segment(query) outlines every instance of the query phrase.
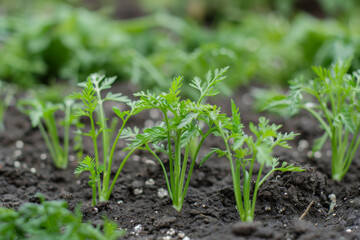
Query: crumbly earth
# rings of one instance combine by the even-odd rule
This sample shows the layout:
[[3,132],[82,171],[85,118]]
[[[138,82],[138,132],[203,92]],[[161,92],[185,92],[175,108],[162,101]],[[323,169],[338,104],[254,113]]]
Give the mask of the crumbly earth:
[[[322,134],[315,120],[305,113],[294,118],[284,119],[268,115],[274,122],[283,124],[282,131],[302,133],[292,143],[293,149],[277,149],[275,155],[282,161],[292,162],[303,167],[308,171],[297,173],[275,173],[260,189],[256,209],[255,223],[241,223],[236,209],[228,160],[213,156],[204,166],[195,168],[183,208],[179,213],[174,210],[168,197],[161,196],[161,189],[166,189],[165,181],[160,167],[148,153],[139,151],[127,162],[114,189],[110,201],[101,203],[95,207],[91,207],[91,190],[88,184],[88,176],[84,174],[78,177],[73,174],[76,164],[75,153],[71,153],[69,168],[65,170],[56,170],[53,166],[45,145],[37,129],[32,128],[28,118],[19,112],[14,107],[10,107],[5,117],[6,132],[0,133],[0,206],[18,209],[24,203],[37,201],[35,193],[42,193],[47,200],[66,200],[71,211],[80,204],[85,220],[95,225],[102,225],[104,216],[117,222],[121,228],[127,228],[125,239],[180,239],[186,237],[193,239],[302,239],[360,239],[360,157],[356,157],[348,174],[342,182],[336,182],[330,179],[331,158],[328,145],[312,159],[309,154],[313,140]],[[257,121],[259,114],[252,111],[253,100],[249,94],[251,87],[238,91],[233,97],[240,109],[245,127],[251,121]],[[132,120],[131,126],[153,125],[161,116],[154,112],[145,112]],[[229,110],[230,100],[222,97],[212,102],[220,105],[225,113]],[[114,92],[121,91],[125,94],[133,92],[134,88],[126,84],[116,86]],[[330,202],[329,194],[336,194],[336,205],[333,211],[329,213]],[[205,143],[204,149],[218,145],[218,139],[210,138]],[[122,154],[120,150],[125,142],[120,142],[114,167],[119,166]],[[84,140],[85,154],[91,154],[91,141]],[[309,208],[302,220],[298,219]],[[112,106],[107,107],[110,115]]]

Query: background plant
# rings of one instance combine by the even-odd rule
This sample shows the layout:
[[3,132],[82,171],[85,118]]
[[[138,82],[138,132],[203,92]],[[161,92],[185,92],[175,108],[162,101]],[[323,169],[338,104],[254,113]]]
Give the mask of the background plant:
[[[113,93],[109,92],[104,96],[102,96],[102,91],[111,88],[112,83],[115,81],[116,77],[107,78],[98,74],[94,74],[89,77],[87,81],[79,84],[83,88],[82,92],[73,94],[71,98],[79,99],[84,103],[83,108],[79,110],[78,115],[88,117],[90,121],[91,126],[88,132],[82,134],[91,138],[93,143],[94,158],[86,156],[76,169],[74,173],[79,174],[85,171],[90,171],[90,179],[89,184],[93,191],[92,205],[96,204],[97,194],[99,203],[100,202],[109,200],[112,191],[124,165],[131,154],[140,146],[133,146],[122,161],[111,183],[110,179],[115,150],[120,137],[129,119],[139,111],[136,107],[134,102],[132,102],[125,96],[120,93]],[[114,112],[122,121],[118,132],[115,137],[116,124],[108,125],[107,119],[105,114],[104,103],[108,101],[121,102],[130,105],[130,110],[123,111],[116,107],[113,107]],[[98,145],[98,137],[101,136],[102,145]],[[102,146],[103,157],[100,156]],[[113,143],[111,144],[112,139]]]
[[[143,145],[142,149],[149,151],[157,160],[161,166],[164,174],[168,191],[174,207],[177,211],[181,210],[187,191],[198,154],[203,143],[214,129],[204,129],[203,121],[207,121],[208,117],[205,113],[205,110],[212,109],[212,105],[206,105],[202,103],[206,97],[213,96],[220,92],[215,88],[219,83],[225,79],[224,74],[228,68],[214,70],[213,74],[210,70],[203,81],[196,76],[190,85],[201,93],[195,103],[189,99],[181,100],[180,96],[183,78],[179,77],[174,80],[168,92],[157,95],[149,92],[140,92],[133,95],[141,98],[137,103],[139,108],[144,109],[158,109],[163,113],[163,118],[160,125],[145,129],[141,134],[136,128],[134,132],[128,128],[126,136],[132,141],[129,147]],[[167,171],[159,153],[164,153],[167,157],[169,161],[169,171]],[[199,142],[193,140],[199,136]],[[189,160],[190,158],[190,168],[187,170]]]
[[[210,113],[211,119],[211,127],[217,129],[213,132],[222,139],[225,145],[225,149],[215,148],[204,157],[201,163],[202,165],[212,154],[217,153],[219,157],[226,156],[230,162],[231,172],[236,203],[241,220],[249,222],[253,221],[256,203],[257,195],[260,187],[264,182],[273,172],[278,171],[286,172],[289,171],[304,171],[304,170],[291,164],[284,162],[280,164],[277,158],[273,158],[273,149],[278,146],[286,148],[290,148],[286,141],[292,140],[296,135],[292,131],[290,134],[277,132],[282,125],[269,124],[269,121],[263,117],[259,118],[259,123],[257,127],[251,122],[248,127],[254,136],[248,135],[244,133],[239,111],[233,101],[231,103],[232,115],[229,119],[225,114],[220,114],[219,109]],[[252,188],[252,181],[254,166],[256,162],[260,164],[255,183]],[[266,167],[272,168],[265,174]],[[253,195],[251,200],[251,190]]]
[[116,224],[105,219],[102,232],[101,232],[99,228],[95,228],[90,224],[86,223],[82,223],[82,216],[80,210],[76,209],[75,214],[71,213],[67,208],[66,202],[62,201],[45,201],[41,195],[37,195],[40,200],[40,204],[29,203],[22,205],[18,211],[0,207],[0,233],[3,239],[13,240],[32,239],[49,239],[64,240],[68,239],[81,240],[89,239],[98,240],[115,240],[126,233],[122,230],[118,230]]
[[[22,99],[18,101],[18,106],[21,111],[25,113],[30,117],[31,123],[33,127],[38,127],[43,138],[50,153],[52,159],[56,167],[60,169],[66,169],[68,165],[69,148],[70,134],[70,125],[79,123],[78,122],[75,114],[76,108],[74,104],[76,101],[66,98],[62,104],[54,104],[50,102],[43,102],[38,99]],[[63,130],[64,136],[61,144],[61,138],[57,129],[58,125],[55,115],[56,111],[63,111],[64,116],[61,122],[63,125]]]
[[320,150],[328,139],[330,139],[332,154],[332,179],[340,181],[348,171],[360,143],[359,133],[360,129],[360,106],[359,104],[360,90],[359,80],[360,72],[356,71],[351,74],[347,74],[351,65],[351,59],[340,60],[330,68],[316,67],[312,67],[316,75],[312,80],[308,80],[301,78],[290,81],[290,91],[288,95],[278,96],[266,104],[264,108],[282,108],[287,107],[293,115],[303,109],[311,113],[318,121],[321,127],[324,131],[324,135],[314,142],[313,151]]
[[7,110],[14,96],[15,92],[16,92],[15,87],[0,80],[0,132],[4,131],[5,130],[4,123],[4,117]]

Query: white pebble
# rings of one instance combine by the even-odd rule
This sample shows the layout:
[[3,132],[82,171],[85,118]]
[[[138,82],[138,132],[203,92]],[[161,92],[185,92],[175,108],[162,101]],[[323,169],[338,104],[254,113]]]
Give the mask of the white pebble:
[[137,234],[139,234],[143,229],[142,225],[140,224],[136,225],[134,228],[134,232]]
[[317,151],[314,153],[314,157],[319,159],[319,157],[320,159],[322,155],[321,152]]
[[81,183],[80,179],[79,181],[78,179],[76,182],[77,185],[80,185]]
[[42,160],[46,160],[47,159],[47,155],[45,153],[41,153],[40,156],[41,161]]
[[93,208],[96,213],[98,213],[98,208],[95,207]]
[[23,141],[19,140],[18,139],[15,143],[16,148],[22,149],[24,146],[24,145]]
[[122,204],[123,202],[123,200],[118,200],[117,202],[118,204]]
[[187,236],[186,236],[182,239],[185,240],[189,240],[191,239]]
[[36,173],[36,169],[34,168],[30,168],[30,172],[32,173]]
[[184,232],[180,231],[178,234],[178,236],[181,240],[182,239],[186,236]]
[[150,159],[146,159],[145,162],[145,164],[150,165],[156,165],[155,161]]
[[158,197],[162,199],[163,198],[167,197],[168,195],[168,191],[162,188],[159,188],[157,193]]
[[171,240],[171,236],[163,236],[163,238],[161,239],[166,240]]
[[139,195],[143,193],[143,189],[141,188],[134,188],[133,191],[134,196],[135,195]]
[[151,178],[145,181],[145,185],[150,186],[154,185],[155,183],[154,179]]
[[347,234],[348,233],[351,233],[353,231],[350,229],[346,229]]
[[309,142],[306,140],[302,139],[301,141],[300,139],[298,146],[298,150],[301,151],[307,149],[309,146]]
[[174,228],[170,228],[166,233],[167,235],[171,236],[175,235],[176,232],[175,232]]
[[150,117],[153,119],[158,119],[160,116],[160,112],[156,109],[151,109],[149,112]]
[[14,167],[17,168],[19,168],[21,165],[19,161],[15,161],[14,163]]
[[133,158],[134,161],[137,162],[140,160],[140,156],[138,155],[134,155]]
[[70,155],[69,157],[69,161],[72,162],[76,160],[76,157],[74,155]]
[[154,126],[154,121],[149,119],[145,120],[144,124],[146,128],[149,128]]

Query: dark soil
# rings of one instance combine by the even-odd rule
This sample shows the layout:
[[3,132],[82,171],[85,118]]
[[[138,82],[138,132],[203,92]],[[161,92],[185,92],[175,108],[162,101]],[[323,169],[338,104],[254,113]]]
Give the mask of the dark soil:
[[[101,203],[91,208],[91,192],[86,174],[76,177],[73,173],[76,166],[75,153],[71,153],[69,169],[61,171],[54,168],[48,155],[46,147],[37,129],[32,129],[28,118],[17,111],[15,107],[10,107],[5,117],[6,132],[0,134],[0,206],[18,209],[24,203],[37,201],[35,194],[42,193],[47,200],[66,200],[71,211],[81,203],[85,221],[89,221],[96,225],[102,224],[102,219],[104,215],[118,223],[120,227],[128,229],[125,239],[179,239],[185,235],[191,239],[303,239],[360,239],[360,160],[358,155],[344,180],[340,183],[332,181],[330,177],[331,166],[328,146],[315,158],[308,157],[313,139],[322,134],[314,119],[306,113],[291,119],[283,119],[271,116],[274,122],[284,124],[282,131],[302,133],[292,143],[294,147],[290,149],[280,149],[275,152],[280,160],[295,163],[307,169],[307,171],[298,173],[276,173],[261,187],[257,202],[255,223],[241,223],[235,205],[229,164],[226,159],[213,157],[201,168],[196,167],[182,211],[179,213],[174,210],[168,197],[160,198],[158,194],[159,189],[166,187],[163,175],[159,165],[145,152],[138,152],[127,162],[114,190],[110,201]],[[252,100],[249,94],[249,88],[244,88],[235,95],[234,99],[240,108],[245,126],[251,121],[257,121],[259,115],[251,110]],[[131,126],[156,123],[156,113],[145,112],[132,121]],[[224,97],[214,101],[220,105],[227,112],[230,101]],[[329,214],[330,194],[336,194],[336,208]],[[204,149],[218,144],[218,139],[207,139]],[[121,85],[116,88],[124,93],[135,91],[130,87]],[[91,154],[90,141],[85,141],[85,153]],[[313,202],[303,220],[298,219]],[[149,183],[148,179],[153,179],[154,184]],[[120,150],[116,156],[123,156]],[[141,188],[142,193],[134,195]]]

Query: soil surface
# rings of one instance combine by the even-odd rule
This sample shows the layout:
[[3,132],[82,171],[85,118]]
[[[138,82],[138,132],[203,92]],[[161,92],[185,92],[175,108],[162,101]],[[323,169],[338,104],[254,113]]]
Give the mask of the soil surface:
[[[139,151],[127,162],[114,189],[110,201],[101,203],[91,208],[91,190],[88,184],[88,176],[84,174],[78,177],[73,174],[76,164],[75,152],[71,152],[69,168],[65,170],[58,170],[54,168],[43,140],[38,130],[31,127],[29,119],[12,106],[8,110],[5,117],[6,132],[0,133],[0,206],[18,209],[24,203],[37,201],[35,193],[42,193],[47,200],[66,200],[71,211],[80,204],[84,215],[84,221],[89,221],[95,225],[101,225],[104,215],[118,223],[121,228],[127,229],[126,239],[207,239],[313,239],[360,239],[360,159],[358,154],[353,162],[349,172],[341,183],[330,179],[331,153],[328,146],[312,158],[309,154],[314,138],[321,136],[321,131],[312,117],[305,113],[290,119],[285,119],[268,115],[273,122],[283,124],[282,132],[294,131],[301,134],[292,143],[293,149],[277,149],[275,154],[279,159],[302,166],[308,171],[297,173],[275,173],[261,186],[256,206],[254,223],[242,223],[236,210],[228,159],[213,157],[203,166],[195,168],[183,208],[180,213],[175,211],[169,198],[161,194],[166,187],[164,177],[159,165],[148,153]],[[252,87],[244,87],[232,97],[240,108],[243,123],[246,127],[250,121],[256,122],[260,115],[252,110],[253,101],[250,93]],[[130,122],[129,126],[153,125],[161,117],[156,111],[142,113]],[[111,91],[119,91],[128,95],[136,90],[128,84],[121,84]],[[212,102],[221,106],[224,112],[229,111],[230,99],[220,98]],[[217,139],[211,138],[205,142],[203,150],[219,144]],[[126,144],[121,141],[114,166],[118,166],[124,153],[119,150]],[[329,213],[330,203],[329,194],[336,194],[336,207]],[[92,145],[88,139],[84,139],[85,154],[91,154]],[[298,219],[309,208],[302,220]],[[111,105],[107,109],[111,117]]]

